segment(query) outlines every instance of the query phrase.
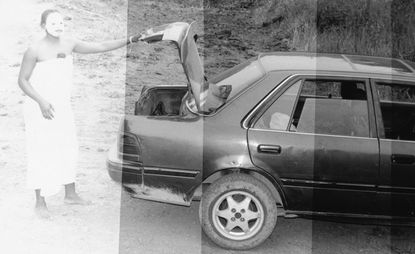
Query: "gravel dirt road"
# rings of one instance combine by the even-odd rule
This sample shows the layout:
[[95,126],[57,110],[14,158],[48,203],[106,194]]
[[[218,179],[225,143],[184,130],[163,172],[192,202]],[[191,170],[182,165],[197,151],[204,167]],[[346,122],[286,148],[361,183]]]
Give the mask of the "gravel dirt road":
[[[177,56],[170,45],[139,45],[99,55],[75,55],[75,88],[72,99],[80,144],[80,156],[77,180],[78,189],[81,195],[93,203],[87,206],[69,206],[63,204],[63,192],[47,200],[52,214],[52,220],[40,220],[33,215],[34,193],[25,186],[26,159],[24,123],[21,109],[23,95],[16,82],[22,56],[24,51],[32,41],[43,34],[38,25],[41,12],[50,7],[58,8],[72,19],[67,22],[67,32],[83,39],[97,41],[118,38],[141,31],[149,27],[175,21],[199,21],[199,31],[203,33],[203,7],[196,1],[148,1],[100,0],[95,1],[77,0],[66,1],[62,0],[1,0],[0,5],[0,51],[0,244],[2,253],[66,253],[70,254],[85,253],[151,253],[317,253],[415,253],[415,228],[351,224],[305,219],[280,219],[272,236],[257,249],[241,252],[222,250],[203,236],[198,221],[198,201],[189,208],[132,199],[115,183],[108,177],[105,166],[106,153],[115,139],[122,114],[131,112],[131,106],[143,85],[176,84],[185,80],[177,61]],[[227,65],[236,64],[254,52],[220,51],[217,45],[208,44],[202,35],[200,45],[207,47],[204,53],[210,68],[208,73],[214,73],[226,67],[214,63],[212,58]]]
[[364,253],[368,254],[415,253],[415,228],[368,225],[359,225],[360,221],[346,222],[336,222],[318,219],[307,219],[303,218],[289,219],[279,218],[275,229],[270,238],[257,248],[245,251],[235,251],[222,249],[207,239],[201,231],[198,221],[198,210],[199,202],[194,202],[190,208],[182,207],[131,199],[127,194],[122,194],[120,229],[120,254],[139,253],[193,253],[226,254],[246,253],[253,254],[273,254],[277,253],[286,254],[347,254]]

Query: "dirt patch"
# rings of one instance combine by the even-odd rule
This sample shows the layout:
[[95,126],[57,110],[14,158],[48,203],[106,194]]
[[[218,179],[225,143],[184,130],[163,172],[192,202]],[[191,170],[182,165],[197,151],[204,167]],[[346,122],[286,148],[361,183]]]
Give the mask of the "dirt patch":
[[126,32],[127,5],[112,5],[110,9],[106,3],[97,2],[92,6],[85,1],[45,1],[25,0],[19,1],[6,0],[1,2],[0,13],[1,20],[0,27],[2,34],[0,66],[1,79],[0,94],[0,179],[0,213],[1,241],[3,250],[9,253],[118,253],[120,189],[118,185],[109,180],[105,167],[106,152],[116,136],[119,121],[124,111],[125,49],[99,55],[75,56],[75,88],[72,99],[80,144],[80,159],[78,169],[77,185],[80,193],[84,198],[93,201],[91,206],[69,206],[63,204],[63,191],[47,200],[53,218],[49,221],[38,220],[33,214],[34,192],[26,188],[25,176],[26,170],[26,157],[24,124],[22,112],[23,93],[16,84],[21,59],[25,50],[33,40],[39,39],[43,35],[39,25],[41,12],[48,8],[57,8],[73,19],[66,24],[68,32],[87,40],[102,40],[125,36]]
[[[0,5],[0,30],[2,34],[0,45],[0,207],[1,247],[9,253],[215,253],[236,253],[220,249],[202,235],[198,221],[198,203],[193,203],[190,208],[180,207],[132,199],[122,191],[119,185],[111,181],[106,172],[106,153],[116,137],[122,115],[132,113],[134,103],[144,85],[151,86],[162,84],[184,84],[185,78],[178,60],[176,49],[169,44],[139,44],[104,54],[75,56],[75,88],[72,99],[80,145],[80,157],[78,169],[77,185],[81,195],[93,203],[88,206],[69,206],[63,204],[63,192],[47,200],[53,216],[50,221],[39,220],[33,215],[34,193],[25,187],[26,160],[24,124],[22,112],[23,92],[17,87],[17,77],[23,52],[31,42],[43,35],[39,25],[41,11],[50,8],[58,8],[71,19],[67,24],[68,33],[85,40],[98,41],[119,38],[142,31],[148,27],[176,21],[198,21],[197,31],[200,36],[199,45],[203,57],[208,78],[260,52],[286,49],[288,44],[283,31],[278,29],[278,19],[268,25],[252,22],[252,11],[248,0],[242,1],[239,7],[232,6],[204,8],[202,1],[194,0],[183,1],[177,0],[144,1],[104,0],[91,1],[81,0],[1,0]],[[272,236],[259,248],[245,253],[334,253],[407,253],[415,248],[411,242],[415,235],[415,230],[405,228],[398,230],[387,227],[352,225],[298,219],[294,220],[280,220]]]

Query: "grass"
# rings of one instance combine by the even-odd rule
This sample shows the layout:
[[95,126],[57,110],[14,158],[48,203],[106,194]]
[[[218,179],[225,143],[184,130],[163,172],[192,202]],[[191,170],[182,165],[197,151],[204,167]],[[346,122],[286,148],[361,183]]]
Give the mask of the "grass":
[[351,1],[331,0],[243,0],[239,1],[231,0],[226,1],[210,0],[205,0],[205,8],[230,8],[229,6],[236,8],[247,8],[252,10],[253,14],[251,24],[259,20],[265,23],[273,20],[277,20],[269,33],[270,38],[277,33],[283,34],[283,39],[288,41],[288,48],[275,48],[275,50],[302,51],[357,54],[388,57],[395,57],[415,61],[415,48],[413,44],[415,40],[415,1],[405,0],[355,0]]

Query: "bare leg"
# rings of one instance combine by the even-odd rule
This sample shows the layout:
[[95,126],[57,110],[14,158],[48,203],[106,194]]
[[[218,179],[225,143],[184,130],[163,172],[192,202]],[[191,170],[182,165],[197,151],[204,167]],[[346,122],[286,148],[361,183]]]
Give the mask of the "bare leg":
[[64,202],[67,204],[72,204],[87,205],[91,203],[89,202],[84,200],[76,193],[75,188],[75,183],[65,184],[65,195]]
[[35,213],[41,218],[47,219],[50,218],[50,214],[48,209],[47,208],[46,204],[45,199],[44,197],[40,195],[40,189],[37,189],[35,190],[36,198]]

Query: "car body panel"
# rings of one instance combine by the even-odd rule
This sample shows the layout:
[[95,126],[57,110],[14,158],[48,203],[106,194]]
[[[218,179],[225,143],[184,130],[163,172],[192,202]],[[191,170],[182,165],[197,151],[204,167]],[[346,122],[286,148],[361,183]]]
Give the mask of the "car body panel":
[[[382,138],[381,116],[373,84],[368,85],[371,79],[385,79],[415,82],[414,68],[402,60],[360,56],[295,52],[262,54],[230,72],[220,75],[210,83],[205,77],[194,41],[193,25],[181,24],[169,25],[148,32],[145,38],[150,42],[165,40],[175,41],[179,47],[180,57],[189,82],[188,87],[156,87],[145,90],[136,105],[135,115],[126,115],[122,122],[119,141],[108,160],[109,173],[112,178],[120,180],[135,197],[174,204],[189,205],[196,189],[207,179],[232,172],[254,172],[265,177],[278,192],[285,210],[296,213],[339,214],[349,215],[364,214],[372,216],[390,214],[392,205],[398,202],[398,208],[405,212],[394,215],[413,216],[411,203],[415,200],[413,180],[415,169],[414,164],[398,165],[390,159],[393,154],[411,155],[415,153],[414,143],[397,140],[392,141]],[[368,90],[369,133],[367,137],[355,137],[336,135],[307,134],[284,131],[266,131],[253,128],[252,123],[273,98],[278,97],[291,82],[306,77],[316,77],[365,79]],[[280,145],[282,153],[278,155],[258,152],[258,144]],[[124,157],[124,150],[131,142],[136,144],[137,160],[130,161],[131,156]],[[184,104],[188,109],[193,100],[197,110],[182,111]],[[155,110],[160,102],[168,105],[164,111]],[[178,110],[178,98],[184,94],[184,90],[188,90]],[[248,75],[242,70],[252,70],[253,78]],[[129,141],[124,145],[123,140]]]
[[[379,137],[380,157],[380,166],[378,203],[385,204],[379,207],[379,211],[384,214],[391,214],[394,216],[415,216],[415,155],[415,142],[411,141],[389,139],[385,138],[385,131],[382,124],[383,120],[378,93],[373,93],[375,104],[375,114],[377,117]],[[415,86],[415,81],[405,82],[396,78],[390,79],[378,79],[372,79],[372,90],[375,91],[377,82],[393,84],[402,84]],[[391,108],[395,107],[392,103]]]
[[[415,143],[406,141],[394,140],[388,140],[380,139],[380,165],[379,196],[380,201],[378,202],[385,204],[380,208],[383,214],[390,214],[398,216],[415,216],[415,167],[414,163],[415,151]],[[409,161],[395,159],[394,156],[398,156],[402,158],[408,157]]]
[[[288,207],[294,210],[305,210],[321,212],[333,212],[344,211],[358,213],[363,211],[369,213],[373,212],[374,204],[366,200],[373,200],[376,196],[376,188],[379,165],[379,156],[378,139],[369,137],[363,138],[333,135],[318,135],[306,133],[257,129],[251,127],[248,131],[248,138],[251,157],[255,165],[267,171],[276,171],[284,184],[284,189],[288,197],[296,196],[296,198],[289,198]],[[280,91],[265,99],[262,106],[256,109],[259,115],[277,98],[292,85],[306,78],[321,79],[331,77],[317,74],[315,75],[298,75],[290,81],[286,81],[275,89]],[[274,146],[281,149],[279,154],[258,151],[260,145]],[[364,191],[365,195],[355,195],[360,191]],[[373,199],[366,199],[369,194]],[[318,200],[325,200],[319,204]],[[342,77],[333,77],[338,80]]]
[[[201,117],[188,118],[186,121],[178,117],[156,116],[135,116],[125,116],[123,127],[123,132],[132,134],[138,138],[138,143],[141,154],[140,157],[142,179],[140,189],[135,189],[149,192],[151,190],[157,189],[157,194],[159,199],[167,198],[171,200],[173,195],[177,195],[181,201],[184,201],[183,205],[187,205],[191,198],[190,194],[200,183],[202,178],[203,138],[203,121]],[[187,144],[186,149],[176,149],[177,141],[182,145]],[[152,196],[148,192],[145,196]],[[177,199],[172,200],[177,203]]]
[[[252,158],[255,165],[268,171],[277,171],[280,178],[284,184],[284,188],[287,192],[286,195],[290,197],[296,194],[297,198],[289,198],[288,206],[294,210],[313,210],[323,212],[336,212],[333,208],[349,212],[370,211],[374,204],[369,205],[367,197],[360,201],[353,195],[346,197],[346,193],[342,193],[342,187],[345,192],[356,190],[365,191],[366,196],[371,195],[375,198],[378,172],[379,168],[378,162],[379,158],[377,139],[372,138],[363,140],[357,138],[341,137],[326,135],[313,135],[280,131],[266,131],[258,129],[250,129],[248,133],[249,145]],[[258,152],[258,147],[262,144],[281,146],[281,154]],[[303,195],[308,191],[315,192],[312,200],[305,197],[313,194]],[[325,189],[317,196],[316,189]],[[340,200],[338,195],[343,195]],[[318,204],[319,200],[325,200]]]
[[308,52],[277,52],[275,53],[267,53],[259,55],[259,59],[263,66],[266,72],[286,70],[298,71],[307,70],[313,70],[335,72],[348,72],[356,74],[363,73],[396,75],[414,77],[414,70],[407,63],[402,60],[391,58],[364,56],[357,55],[339,54],[316,53]]
[[[284,170],[266,167],[251,162],[251,157],[254,143],[250,144],[249,151],[246,142],[247,129],[243,127],[243,120],[258,103],[274,90],[282,89],[281,83],[294,76],[288,71],[269,73],[262,79],[245,90],[214,115],[204,117],[198,116],[188,119],[177,116],[172,117],[152,116],[126,116],[124,131],[131,132],[140,137],[140,145],[148,151],[143,153],[144,164],[161,169],[167,172],[174,164],[174,169],[198,171],[197,178],[166,180],[168,176],[148,174],[144,177],[146,186],[169,190],[167,193],[175,193],[186,202],[181,205],[189,205],[194,191],[201,182],[216,172],[226,169],[247,169],[271,175],[274,179],[278,179],[282,187],[283,194],[288,201],[285,208],[291,212],[300,211],[314,211],[318,213],[341,213],[360,214],[365,213],[376,214],[377,205],[373,202],[380,199],[376,196],[378,183],[370,181],[379,177],[371,171],[365,171],[362,166],[365,156],[372,156],[372,166],[377,167],[377,154],[372,151],[378,147],[376,138],[369,138],[361,140],[357,138],[340,137],[341,141],[350,153],[343,159],[340,154],[330,159],[336,163],[353,161],[358,170],[363,170],[366,174],[349,171],[337,178],[330,179],[318,178],[319,174],[314,174],[311,181],[293,181],[298,175],[284,176]],[[282,133],[277,141],[287,143],[292,149],[297,141],[298,147],[291,152],[297,152],[298,164],[306,157],[299,147],[304,146],[314,147],[317,142],[325,147],[325,154],[330,149],[326,147],[337,147],[339,142],[338,137],[325,137],[321,139],[314,137],[306,138],[302,137],[292,138],[289,133]],[[189,153],[176,153],[172,147],[163,147],[164,144],[188,144],[194,142],[192,134],[203,138],[197,146],[192,146]],[[178,204],[178,202],[161,198],[155,198],[147,193],[144,198],[157,201]],[[342,73],[318,73],[314,72],[314,76],[343,77]],[[337,201],[336,210],[331,210],[324,205],[331,204],[327,200]],[[201,167],[187,167],[194,158],[203,158],[196,163]],[[361,184],[350,184],[350,177],[359,176]],[[314,77],[308,71],[295,77]],[[199,131],[195,133],[187,130],[195,130],[194,122],[198,123]],[[312,152],[308,158],[315,160],[316,153]],[[169,159],[159,155],[169,153]],[[342,181],[341,177],[348,177],[349,181]],[[327,192],[328,188],[331,193],[327,199]],[[172,136],[172,132],[181,135]],[[325,201],[318,204],[319,200]],[[176,132],[176,128],[182,131]],[[166,193],[162,197],[168,197]],[[374,197],[368,199],[368,195]]]
[[[154,167],[169,168],[175,168],[200,170],[201,164],[190,158],[195,156],[199,158],[202,154],[196,151],[202,147],[202,138],[198,135],[202,134],[203,122],[202,117],[196,117],[184,120],[179,117],[153,116],[135,116],[127,115],[124,119],[124,132],[127,132],[138,137],[138,141],[141,151],[142,162],[146,165],[150,165]],[[174,135],[174,139],[183,145],[187,145],[185,150],[178,150],[173,148],[177,145],[170,136]],[[177,158],[183,158],[178,162]],[[173,167],[170,165],[176,165]]]

